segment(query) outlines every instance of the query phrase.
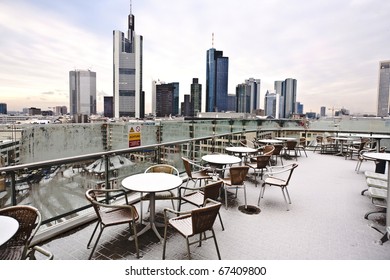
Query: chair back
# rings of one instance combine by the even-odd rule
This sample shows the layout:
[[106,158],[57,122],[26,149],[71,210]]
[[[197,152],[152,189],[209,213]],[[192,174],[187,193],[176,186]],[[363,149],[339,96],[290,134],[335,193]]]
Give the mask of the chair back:
[[286,146],[285,146],[287,150],[294,150],[296,147],[298,143],[297,141],[293,140],[289,140],[285,142]]
[[322,136],[316,136],[316,140],[317,144],[322,144],[323,142],[324,137]]
[[232,185],[242,185],[245,179],[248,172],[249,168],[248,166],[233,166],[235,167],[230,167],[229,171],[230,173],[230,178]]
[[263,155],[257,156],[257,169],[261,169],[265,168],[267,168],[265,167],[269,165],[270,158],[271,160],[272,152],[271,154],[265,155]]
[[216,181],[218,182],[213,182],[206,185],[203,190],[204,202],[208,199],[216,200],[218,199],[220,194],[220,190],[222,187],[223,181]]
[[222,204],[219,203],[208,206],[203,207],[191,211],[192,223],[193,234],[198,234],[212,229],[214,223],[219,211],[221,205]]
[[287,172],[289,170],[290,171],[290,172],[286,181],[286,186],[288,185],[293,173],[293,172],[298,165],[299,164],[295,163],[290,166],[292,167],[289,167],[287,171],[286,169]]
[[266,145],[265,147],[264,145],[263,151],[263,155],[272,155],[273,151],[274,153],[275,147],[272,145]]
[[305,137],[301,137],[299,140],[299,145],[302,147],[306,147],[306,138]]
[[[11,239],[1,246],[1,249],[14,248],[16,250],[8,250],[9,254],[15,253],[15,256],[7,256],[8,259],[25,259],[26,257],[27,251],[30,244],[41,224],[41,215],[39,211],[34,207],[26,205],[19,205],[17,206],[13,206],[1,209],[0,211],[0,215],[8,216],[13,218],[17,220],[19,224],[19,227],[16,233]],[[17,250],[18,247],[24,250]]]
[[186,173],[189,178],[192,178],[192,171],[191,164],[189,160],[189,159],[182,157],[183,163]]
[[102,212],[98,203],[97,202],[97,198],[99,194],[99,191],[97,190],[92,189],[88,189],[85,194],[85,196],[87,199],[92,205],[97,215],[99,220],[101,221],[101,216]]
[[280,155],[281,150],[283,149],[283,145],[279,144],[275,144],[274,146],[273,144],[274,148],[273,153],[271,154],[276,155]]
[[165,173],[172,174],[178,176],[179,176],[179,171],[173,166],[166,164],[159,164],[148,167],[145,171],[145,173]]

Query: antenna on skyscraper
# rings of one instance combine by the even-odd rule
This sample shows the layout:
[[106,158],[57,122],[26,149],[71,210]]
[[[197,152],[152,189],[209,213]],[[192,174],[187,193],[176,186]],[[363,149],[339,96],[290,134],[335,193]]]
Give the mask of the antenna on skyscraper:
[[132,0],[130,0],[130,14],[132,14]]
[[212,48],[214,48],[214,33],[212,33]]

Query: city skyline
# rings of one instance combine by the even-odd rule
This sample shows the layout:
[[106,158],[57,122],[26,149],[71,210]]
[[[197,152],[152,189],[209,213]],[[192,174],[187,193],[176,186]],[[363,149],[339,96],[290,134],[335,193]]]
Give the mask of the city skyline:
[[[385,35],[389,27],[390,2],[377,0],[323,1],[257,1],[253,0],[235,1],[180,1],[134,0],[132,6],[137,32],[144,36],[144,51],[143,83],[145,93],[146,113],[151,112],[152,80],[180,82],[180,103],[189,94],[192,78],[199,78],[199,84],[206,85],[206,51],[212,47],[223,50],[225,56],[229,57],[229,78],[228,93],[233,94],[237,85],[251,77],[261,79],[260,107],[264,109],[264,97],[267,90],[272,92],[275,81],[293,78],[298,81],[297,101],[303,103],[305,112],[319,112],[322,105],[328,108],[347,108],[353,113],[376,113],[378,90],[378,62],[390,59],[387,47],[390,39]],[[126,30],[130,0],[102,1],[81,1],[17,0],[0,3],[0,31],[5,39],[0,46],[0,102],[7,103],[9,112],[32,106],[44,109],[57,106],[69,105],[68,72],[73,69],[89,69],[96,72],[98,111],[103,111],[103,96],[113,96],[112,53],[112,30]],[[205,87],[202,94],[205,99]]]

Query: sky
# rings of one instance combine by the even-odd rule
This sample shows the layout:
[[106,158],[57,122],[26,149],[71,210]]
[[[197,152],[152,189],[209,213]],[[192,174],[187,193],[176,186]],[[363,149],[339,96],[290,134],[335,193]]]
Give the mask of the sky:
[[[132,12],[135,16],[135,33],[144,37],[143,86],[146,96],[146,112],[151,112],[151,86],[153,80],[180,83],[180,102],[185,94],[190,94],[190,86],[193,78],[198,78],[203,87],[203,99],[205,99],[206,73],[206,53],[212,46],[229,58],[229,94],[234,94],[236,86],[249,78],[261,79],[261,108],[264,108],[264,96],[267,91],[274,92],[274,82],[290,78],[297,79],[297,101],[303,103],[305,112],[319,112],[321,106],[326,106],[328,110],[346,108],[352,113],[375,113],[377,104],[379,61],[390,60],[390,1],[378,0],[215,0],[132,0]],[[30,107],[37,107],[46,110],[56,106],[69,106],[69,71],[76,69],[89,69],[97,73],[98,112],[103,110],[103,96],[113,96],[113,43],[112,34],[114,29],[127,33],[127,18],[130,11],[130,0],[0,0],[0,103],[7,103],[8,111],[20,110]]]

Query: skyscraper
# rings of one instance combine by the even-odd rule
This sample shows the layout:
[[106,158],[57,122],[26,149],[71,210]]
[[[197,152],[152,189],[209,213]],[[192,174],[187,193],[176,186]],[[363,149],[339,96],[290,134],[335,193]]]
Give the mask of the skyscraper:
[[227,110],[228,82],[228,74],[229,58],[223,56],[223,51],[218,51],[214,48],[212,48],[207,51],[206,79],[206,112],[212,112],[225,111]]
[[96,114],[96,73],[89,70],[75,70],[69,72],[70,102],[70,115],[79,114],[87,115]]
[[297,83],[296,79],[293,79],[289,78],[282,82],[282,87],[281,102],[283,102],[282,112],[280,112],[280,117],[283,118],[288,118],[293,114],[297,112],[295,111],[296,105],[296,101]]
[[261,80],[259,79],[250,78],[246,80],[245,79],[245,84],[247,84],[249,88],[250,94],[250,103],[249,108],[250,106],[250,111],[247,113],[251,113],[257,109],[261,108],[260,107],[260,92]]
[[174,116],[178,115],[179,109],[179,104],[178,100],[179,92],[179,83],[175,82],[173,83],[163,84],[156,84],[156,117],[166,117],[170,115]]
[[236,103],[237,101],[236,108],[236,112],[241,113],[250,113],[250,100],[251,102],[250,87],[245,83],[243,83],[236,86]]
[[195,116],[200,112],[202,111],[202,85],[198,83],[198,78],[193,78],[193,81],[191,85],[191,111],[193,111],[189,114],[192,116]]
[[275,118],[276,116],[276,103],[277,105],[276,98],[276,93],[270,93],[268,90],[265,95],[265,101],[264,99],[265,105],[264,104],[265,112],[265,116],[271,116]]
[[113,54],[113,67],[114,73],[113,77],[114,107],[114,117],[118,118],[124,116],[140,118],[144,118],[144,95],[142,83],[143,37],[135,34],[135,18],[131,10],[131,2],[130,5],[130,13],[128,17],[128,39],[123,32],[116,30],[113,31],[113,45],[114,49]]
[[379,64],[379,76],[378,95],[377,112],[377,116],[381,117],[385,117],[389,116],[390,110],[390,60],[388,61],[381,61]]

